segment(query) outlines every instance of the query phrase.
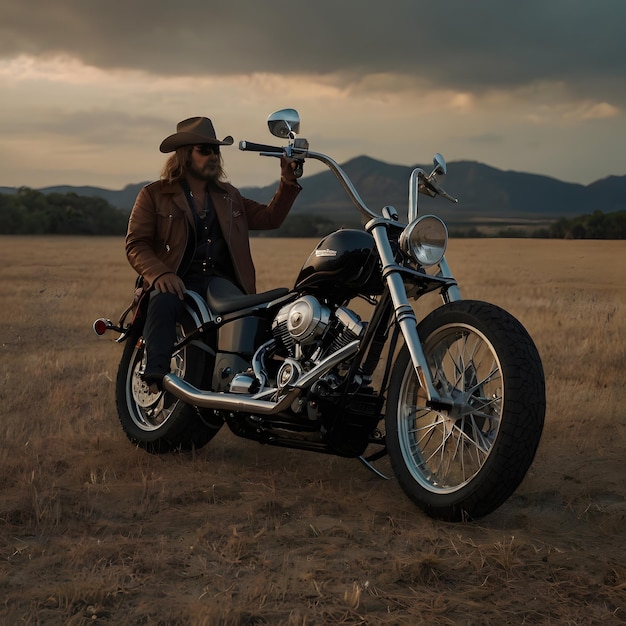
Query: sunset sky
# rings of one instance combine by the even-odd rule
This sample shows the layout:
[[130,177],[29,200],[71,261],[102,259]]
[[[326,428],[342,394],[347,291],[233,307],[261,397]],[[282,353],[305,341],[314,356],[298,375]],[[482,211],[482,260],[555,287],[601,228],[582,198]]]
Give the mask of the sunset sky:
[[[281,144],[267,133],[267,114],[281,107],[297,108],[302,118],[301,133],[316,151],[327,153],[340,163],[363,154],[386,162],[405,165],[428,163],[437,150],[449,161],[473,159],[501,169],[540,173],[571,182],[588,183],[608,175],[626,175],[626,46],[623,42],[626,8],[624,0],[527,0],[521,3],[498,0],[388,0],[376,3],[365,0],[125,0],[1,0],[0,5],[0,186],[91,185],[113,189],[158,178],[165,157],[157,148],[182,119],[200,114],[212,117],[218,136]],[[240,151],[235,146],[224,150],[226,170],[235,186],[270,184],[278,178],[278,162]],[[319,170],[312,162],[305,167],[305,175]]]

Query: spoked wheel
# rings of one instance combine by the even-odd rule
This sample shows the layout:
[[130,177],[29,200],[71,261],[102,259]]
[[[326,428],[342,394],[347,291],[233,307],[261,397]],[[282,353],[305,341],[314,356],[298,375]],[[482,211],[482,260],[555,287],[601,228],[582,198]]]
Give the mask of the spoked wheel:
[[[151,393],[141,376],[145,368],[145,342],[138,329],[127,339],[118,371],[116,385],[116,395],[118,414],[122,427],[130,441],[152,453],[161,453],[177,450],[188,450],[201,447],[210,441],[218,432],[223,422],[205,409],[200,409],[186,404],[168,392]],[[206,357],[202,350],[190,345],[174,353],[171,362],[171,371],[179,377],[186,380],[195,386],[200,386],[205,374]],[[179,340],[184,336],[182,328],[179,324],[177,331]]]
[[429,407],[406,348],[401,349],[391,378],[386,415],[386,439],[393,470],[402,488],[412,500],[432,517],[453,521],[475,519],[490,513],[502,504],[521,483],[536,453],[543,426],[545,411],[545,382],[540,357],[532,340],[520,323],[505,311],[491,304],[473,301],[458,301],[436,309],[418,325],[418,331],[434,382],[442,400],[452,401],[452,409],[440,410]]

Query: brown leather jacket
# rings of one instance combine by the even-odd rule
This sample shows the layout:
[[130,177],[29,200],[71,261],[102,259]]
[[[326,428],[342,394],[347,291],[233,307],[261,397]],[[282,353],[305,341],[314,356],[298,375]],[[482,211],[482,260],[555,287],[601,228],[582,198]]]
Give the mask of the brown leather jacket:
[[[194,221],[181,184],[158,181],[145,186],[139,193],[130,216],[126,240],[126,254],[131,265],[143,278],[146,291],[163,274],[178,271],[184,254],[190,230],[194,228]],[[236,188],[228,183],[220,183],[218,191],[211,191],[211,197],[227,245],[238,282],[246,293],[256,293],[255,270],[249,246],[249,229],[257,230],[278,228],[282,224],[301,188],[296,179],[283,176],[276,192],[269,204],[262,204],[242,196]]]

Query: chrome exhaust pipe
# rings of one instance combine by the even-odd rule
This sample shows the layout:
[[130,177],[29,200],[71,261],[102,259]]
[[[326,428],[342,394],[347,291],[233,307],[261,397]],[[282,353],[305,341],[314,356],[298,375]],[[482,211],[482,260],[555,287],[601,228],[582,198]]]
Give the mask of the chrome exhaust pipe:
[[300,395],[300,389],[292,389],[277,402],[272,402],[255,399],[244,394],[218,393],[200,390],[174,374],[167,374],[163,380],[163,388],[178,398],[191,405],[211,409],[251,413],[266,415],[274,414],[284,410]]
[[245,394],[219,393],[200,390],[179,377],[171,373],[166,375],[163,380],[163,389],[176,397],[191,405],[211,409],[267,415],[276,414],[287,409],[301,393],[303,389],[311,385],[324,374],[357,351],[360,341],[356,339],[322,361],[314,368],[302,377],[276,402],[261,400]]

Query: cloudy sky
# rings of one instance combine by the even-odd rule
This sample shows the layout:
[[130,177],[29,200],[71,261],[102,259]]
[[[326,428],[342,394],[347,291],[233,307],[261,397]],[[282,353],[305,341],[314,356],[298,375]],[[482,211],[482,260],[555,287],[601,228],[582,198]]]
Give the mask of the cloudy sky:
[[[0,186],[91,185],[119,190],[127,184],[157,179],[165,158],[157,147],[182,119],[197,115],[211,116],[219,136],[271,143],[265,120],[271,111],[287,106],[300,110],[302,134],[316,151],[327,153],[340,163],[362,154],[391,163],[410,165],[429,162],[434,151],[442,152],[449,162],[474,159],[501,169],[541,173],[571,182],[588,183],[608,175],[626,175],[626,46],[623,42],[626,7],[624,0],[527,0],[518,3],[501,0],[384,0],[91,0],[0,0]],[[277,161],[233,148],[224,150],[227,171],[236,186],[267,184],[277,179]],[[318,171],[310,162],[304,173]]]

